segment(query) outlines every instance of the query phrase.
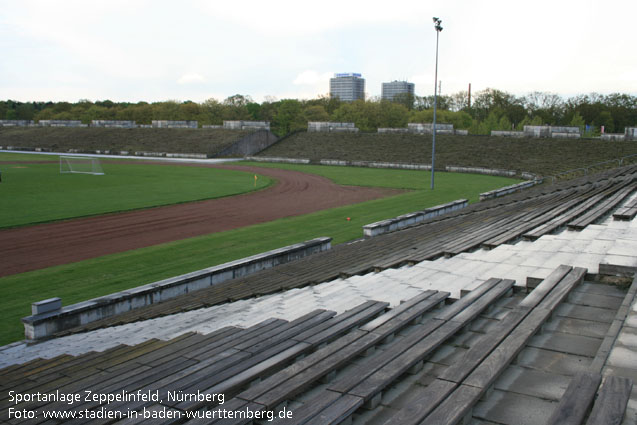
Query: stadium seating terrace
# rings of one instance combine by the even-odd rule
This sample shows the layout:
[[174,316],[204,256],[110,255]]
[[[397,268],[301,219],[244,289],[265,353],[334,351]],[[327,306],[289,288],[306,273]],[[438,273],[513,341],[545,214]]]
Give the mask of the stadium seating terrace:
[[[637,259],[637,167],[633,166],[533,189],[480,203],[399,231],[336,246],[330,250],[251,275],[65,332],[50,340],[31,345],[20,343],[0,348],[2,422],[9,407],[43,411],[87,411],[152,412],[174,416],[152,423],[249,423],[259,417],[279,423],[435,424],[634,423],[637,419],[637,395],[631,382],[637,378],[637,308],[635,304]],[[7,391],[117,394],[158,391],[160,401],[131,397],[103,405],[93,399],[70,406],[59,400],[40,400],[12,404]],[[182,397],[178,394],[224,394],[223,403],[203,397]],[[140,418],[115,418],[108,422],[139,423]],[[29,422],[46,422],[44,417]],[[278,417],[281,411],[292,416]]]

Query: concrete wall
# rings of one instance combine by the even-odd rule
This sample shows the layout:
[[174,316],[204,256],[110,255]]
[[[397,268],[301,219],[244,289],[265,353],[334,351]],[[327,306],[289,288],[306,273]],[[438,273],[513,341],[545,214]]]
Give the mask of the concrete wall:
[[637,140],[637,127],[626,127],[625,130],[625,140]]
[[524,126],[524,135],[528,137],[534,137],[538,138],[542,137],[569,138],[580,138],[580,131],[579,127],[561,126],[528,126]]
[[167,154],[165,152],[139,151],[135,151],[134,154],[136,156],[158,157],[166,157]]
[[[410,133],[425,134],[433,134],[433,123],[408,123],[408,130]],[[436,134],[454,134],[454,129],[453,124],[436,123]]]
[[449,172],[470,173],[477,174],[492,175],[499,176],[512,177],[516,175],[516,171],[512,170],[507,170],[491,169],[479,167],[472,167],[450,166],[446,166],[445,170]]
[[277,157],[260,157],[248,156],[244,159],[251,161],[264,162],[282,163],[301,164],[310,164],[310,159],[289,158]]
[[92,120],[91,127],[95,127],[118,128],[136,128],[137,126],[136,121],[108,120]]
[[601,140],[612,141],[624,141],[625,139],[625,134],[623,133],[604,133],[606,134],[601,134],[600,138]]
[[356,128],[354,123],[344,122],[308,122],[308,132],[358,132],[360,129]]
[[576,134],[580,134],[580,128],[576,126],[550,126],[551,132],[554,133],[563,133]]
[[242,156],[253,155],[265,149],[278,141],[278,138],[268,130],[259,130],[245,136],[233,144],[232,146],[214,154],[217,157]]
[[151,126],[154,128],[181,128],[198,129],[198,121],[183,121],[161,120],[152,120]]
[[525,133],[522,131],[500,131],[492,130],[491,132],[491,136],[498,137],[513,137],[520,138],[525,136]]
[[[37,340],[65,330],[166,300],[184,294],[216,285],[228,280],[252,274],[256,272],[305,257],[314,253],[331,249],[331,238],[323,237],[278,249],[224,264],[156,282],[98,298],[60,308],[61,303],[56,299],[44,300],[48,302],[38,302],[32,309],[33,314],[22,319],[25,329],[25,335],[28,340]],[[51,309],[49,301],[54,302],[57,308]]]
[[574,139],[578,139],[582,136],[578,133],[568,132],[551,132],[551,138],[557,138]]
[[[404,133],[427,134],[432,134],[432,130],[433,124],[410,123],[407,128],[377,128],[378,133]],[[436,124],[436,134],[447,134],[464,135],[468,135],[468,130],[455,130],[452,124]]]
[[529,181],[523,182],[513,185],[507,186],[502,188],[487,192],[481,193],[479,198],[481,202],[482,201],[502,196],[522,190],[533,186],[542,182],[542,180],[533,180]]
[[62,127],[88,127],[88,124],[83,124],[78,120],[39,120],[38,124],[41,126]]
[[414,225],[431,218],[467,207],[468,203],[468,199],[461,199],[445,204],[440,205],[416,212],[405,214],[394,218],[373,223],[363,226],[363,232],[365,237],[372,237],[397,230]]
[[406,169],[423,170],[430,170],[432,166],[424,164],[404,163],[374,162],[368,161],[354,161],[340,160],[326,159],[322,159],[319,161],[321,165],[353,166],[361,167],[374,168]]
[[206,159],[207,155],[206,154],[198,153],[166,153],[165,157],[172,158],[183,158],[202,159]]
[[34,124],[34,121],[30,120],[0,120],[0,126],[5,127],[12,127],[17,126],[21,127],[30,126]]
[[528,125],[523,127],[523,131],[526,137],[550,137],[550,127],[548,126],[528,126]]
[[270,123],[266,121],[223,121],[223,128],[227,129],[238,130],[270,130]]

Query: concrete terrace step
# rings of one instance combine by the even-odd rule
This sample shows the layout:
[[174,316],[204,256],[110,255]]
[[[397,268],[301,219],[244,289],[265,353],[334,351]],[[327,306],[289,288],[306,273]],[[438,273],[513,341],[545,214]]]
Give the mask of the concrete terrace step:
[[[455,402],[477,401],[473,408],[473,420],[517,424],[515,413],[532,406],[537,423],[543,423],[550,415],[578,367],[587,367],[593,360],[624,299],[622,291],[615,287],[586,282],[569,292],[559,285],[542,284],[525,297],[520,292],[507,299],[495,297],[481,303],[483,298],[500,284],[494,279],[481,292],[475,291],[441,309],[431,310],[449,295],[431,290],[383,312],[387,304],[370,301],[343,315],[332,317],[334,313],[315,311],[293,322],[270,318],[248,329],[227,327],[206,335],[189,333],[170,341],[149,341],[134,347],[122,346],[104,352],[42,360],[0,371],[12,388],[44,390],[58,388],[69,391],[79,391],[85,386],[111,391],[157,388],[229,394],[222,408],[270,410],[286,400],[295,420],[312,419],[319,424],[353,415],[354,423],[381,423],[409,404],[408,400],[447,382],[459,382],[457,396],[445,399],[450,411],[470,413]],[[474,380],[482,376],[481,369],[471,366],[471,359],[486,359],[493,352],[484,341],[504,328],[511,329],[513,315],[536,307],[541,317],[553,309],[553,321],[543,326],[543,333],[522,340],[525,346],[519,354],[517,363],[510,366],[494,357],[500,376],[491,383],[491,378],[479,385],[471,380],[466,381],[453,370],[466,367],[469,373],[460,373]],[[177,402],[169,407],[176,412],[204,407],[213,408],[215,403]],[[132,402],[112,405],[118,409],[162,408],[151,403]],[[443,323],[423,338],[415,335],[424,330],[431,321]],[[300,359],[295,357],[310,343],[315,351]],[[465,329],[441,339],[444,326],[452,330]],[[493,387],[484,400],[476,401],[486,387]],[[513,332],[501,342],[518,339]],[[259,375],[265,379],[246,388]],[[520,325],[524,333],[536,328]],[[64,406],[56,404],[39,406],[51,408]],[[478,350],[488,355],[474,357]],[[370,282],[371,276],[358,278]],[[500,289],[511,288],[512,281]],[[81,407],[97,408],[93,403]],[[338,282],[329,289],[335,292]],[[325,331],[334,335],[326,338]]]
[[103,350],[121,343],[139,343],[151,338],[168,339],[187,331],[210,332],[222,326],[250,326],[258,322],[260,317],[276,317],[291,320],[316,308],[332,309],[341,313],[357,303],[372,299],[383,299],[393,305],[423,290],[434,289],[450,291],[453,298],[458,298],[462,290],[470,289],[494,275],[511,277],[518,286],[525,286],[528,277],[542,279],[549,275],[552,269],[562,263],[587,268],[591,274],[597,274],[600,263],[636,267],[637,261],[633,253],[637,251],[637,223],[630,221],[615,221],[610,218],[601,224],[589,226],[581,232],[565,230],[555,235],[546,235],[535,241],[521,241],[512,245],[504,244],[492,250],[481,249],[454,257],[422,262],[417,264],[324,283],[265,296],[223,304],[154,319],[56,339],[29,347],[22,344],[0,351],[0,364],[7,365],[41,356],[54,356],[65,353],[78,354],[92,349]]
[[[456,254],[470,250],[504,233],[508,235],[497,244],[522,235],[526,221],[538,215],[537,208],[552,214],[566,200],[575,198],[585,200],[587,195],[581,185],[564,185],[535,191],[470,206],[447,217],[429,220],[414,228],[376,237],[367,241],[337,247],[327,252],[280,266],[272,270],[257,273],[250,277],[237,279],[194,294],[190,294],[152,306],[125,313],[111,319],[100,320],[70,331],[77,332],[161,316],[275,292],[292,287],[300,287],[328,281],[343,276],[350,276],[397,265],[436,258],[444,254]],[[634,170],[628,169],[621,172],[609,173],[598,182],[597,187],[617,185],[620,178],[627,179]],[[588,190],[596,190],[594,185],[583,181]],[[623,172],[626,176],[616,177]]]

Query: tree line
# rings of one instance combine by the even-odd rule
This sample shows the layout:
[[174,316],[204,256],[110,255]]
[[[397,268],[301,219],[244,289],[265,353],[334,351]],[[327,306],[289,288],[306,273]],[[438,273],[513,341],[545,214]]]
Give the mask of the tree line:
[[[186,101],[141,102],[137,103],[81,100],[75,103],[63,102],[34,102],[0,101],[0,119],[17,120],[81,120],[84,124],[95,120],[130,120],[142,124],[150,124],[152,120],[196,120],[201,125],[220,125],[225,120],[246,120],[269,121],[273,132],[280,136],[307,128],[307,121],[354,122],[360,130],[374,132],[381,127],[404,128],[411,122],[433,122],[433,96],[402,96],[391,102],[377,98],[342,103],[339,99],[323,96],[309,100],[268,98],[259,104],[248,96],[236,94],[222,101],[209,99],[201,103]],[[605,133],[623,132],[625,127],[637,126],[637,96],[618,93],[606,95],[593,93],[566,98],[548,92],[533,92],[521,97],[499,90],[490,88],[476,93],[470,98],[467,92],[439,96],[437,102],[437,122],[453,124],[456,129],[467,129],[472,134],[489,134],[493,130],[522,130],[524,125],[552,125],[579,126],[585,136],[597,136],[603,129]]]

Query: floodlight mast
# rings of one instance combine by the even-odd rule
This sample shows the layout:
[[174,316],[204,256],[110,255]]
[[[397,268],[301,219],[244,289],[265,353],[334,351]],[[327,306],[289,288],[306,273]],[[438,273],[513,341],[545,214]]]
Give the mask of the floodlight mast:
[[438,46],[439,34],[443,29],[441,25],[441,19],[433,16],[433,21],[436,34],[436,47],[435,70],[434,100],[433,126],[432,127],[433,136],[432,143],[432,153],[431,176],[431,190],[435,189],[434,188],[435,168],[435,154],[436,132],[436,122],[437,100],[437,89],[438,83],[437,79],[438,61]]

